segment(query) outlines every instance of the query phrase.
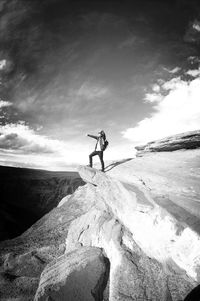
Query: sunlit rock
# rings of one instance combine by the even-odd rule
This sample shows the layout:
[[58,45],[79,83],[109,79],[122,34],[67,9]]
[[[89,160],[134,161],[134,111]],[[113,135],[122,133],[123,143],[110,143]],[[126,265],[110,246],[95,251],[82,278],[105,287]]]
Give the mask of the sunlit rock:
[[200,277],[200,243],[199,202],[200,190],[199,186],[200,149],[148,153],[144,156],[118,163],[109,171],[105,173],[83,166],[79,168],[80,175],[87,183],[62,200],[59,206],[46,215],[18,238],[0,243],[0,287],[3,301],[14,300],[65,300],[81,300],[116,301],[132,300],[179,301],[198,293],[198,289],[192,290],[198,285]]
[[137,156],[139,156],[145,153],[152,152],[173,151],[183,149],[192,149],[199,148],[200,146],[200,130],[198,131],[193,131],[176,135],[170,136],[163,139],[158,140],[150,142],[144,145],[135,147],[138,151]]

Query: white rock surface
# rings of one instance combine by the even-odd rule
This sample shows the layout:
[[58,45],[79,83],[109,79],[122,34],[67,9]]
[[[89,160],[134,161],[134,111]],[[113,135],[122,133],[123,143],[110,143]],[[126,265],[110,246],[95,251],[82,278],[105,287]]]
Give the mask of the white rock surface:
[[[80,167],[79,171],[81,176],[88,183],[62,202],[60,207],[54,209],[34,225],[20,237],[0,244],[0,283],[1,299],[5,301],[12,300],[36,300],[87,300],[122,301],[126,300],[159,301],[183,301],[188,294],[198,284],[200,277],[200,240],[199,205],[200,149],[192,150],[149,154],[139,158],[113,163],[105,173],[86,167]],[[98,294],[94,295],[88,292],[98,287]],[[103,275],[104,282],[98,282],[98,276],[101,280]],[[96,271],[93,278],[92,270]],[[80,291],[77,296],[74,291]]]

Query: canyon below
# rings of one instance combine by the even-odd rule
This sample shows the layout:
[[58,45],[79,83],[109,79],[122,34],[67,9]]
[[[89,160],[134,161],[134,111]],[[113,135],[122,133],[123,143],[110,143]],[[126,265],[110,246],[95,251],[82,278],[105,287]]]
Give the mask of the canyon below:
[[[137,147],[137,157],[109,163],[104,173],[97,169],[84,166],[77,167],[80,177],[75,173],[67,179],[64,173],[49,178],[50,172],[41,171],[42,179],[37,176],[38,190],[43,196],[39,198],[37,193],[31,197],[34,180],[32,171],[20,170],[21,176],[17,176],[18,171],[13,172],[11,168],[1,168],[1,184],[5,181],[3,190],[4,200],[8,194],[10,199],[1,206],[1,215],[8,217],[1,220],[1,229],[11,220],[11,229],[21,219],[27,220],[27,206],[25,210],[24,202],[30,202],[30,212],[36,212],[34,221],[29,219],[31,224],[26,224],[27,229],[16,235],[14,231],[11,236],[2,231],[2,241],[0,245],[0,300],[5,301],[65,301],[93,301],[183,301],[200,300],[200,184],[200,131],[194,131],[169,137]],[[27,182],[22,191],[24,195],[22,203],[18,191],[23,182]],[[13,213],[7,213],[9,208],[13,208]],[[48,180],[44,183],[44,173]],[[31,181],[27,180],[31,173]]]

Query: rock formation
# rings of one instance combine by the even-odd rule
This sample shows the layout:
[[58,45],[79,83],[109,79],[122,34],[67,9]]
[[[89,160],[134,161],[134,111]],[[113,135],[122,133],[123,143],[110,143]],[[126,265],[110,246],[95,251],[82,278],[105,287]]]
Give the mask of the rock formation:
[[45,214],[57,206],[60,200],[65,196],[73,193],[77,188],[79,186],[85,184],[76,172],[55,172],[42,170],[8,167],[0,166],[0,179],[1,177],[0,186],[1,195],[0,212],[0,241],[3,240],[13,238],[22,233]]
[[139,157],[125,162],[107,167],[107,174],[85,166],[79,167],[79,174],[87,184],[80,187],[71,195],[63,199],[57,207],[43,217],[22,235],[14,239],[5,241],[0,244],[0,295],[2,301],[15,300],[33,300],[38,301],[47,300],[60,301],[64,300],[75,301],[79,300],[118,301],[134,300],[171,301],[191,300],[191,295],[199,296],[198,284],[200,279],[200,212],[199,208],[200,190],[199,185],[200,149],[171,152],[148,153],[143,157]]
[[139,152],[136,154],[139,156],[145,153],[150,152],[156,152],[171,151],[183,149],[192,149],[199,148],[200,146],[200,130],[196,131],[193,131],[176,135],[167,137],[166,138],[155,141],[150,142],[145,145],[135,147]]

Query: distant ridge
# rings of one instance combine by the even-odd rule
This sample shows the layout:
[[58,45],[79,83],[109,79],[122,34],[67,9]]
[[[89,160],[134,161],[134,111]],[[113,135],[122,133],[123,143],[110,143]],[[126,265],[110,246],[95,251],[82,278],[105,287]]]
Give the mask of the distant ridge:
[[199,148],[200,146],[200,130],[195,130],[197,131],[192,131],[175,135],[169,136],[164,138],[149,142],[146,144],[140,146],[136,146],[135,149],[139,152],[135,155],[139,156],[145,153],[152,152],[173,151],[183,149],[192,149]]

